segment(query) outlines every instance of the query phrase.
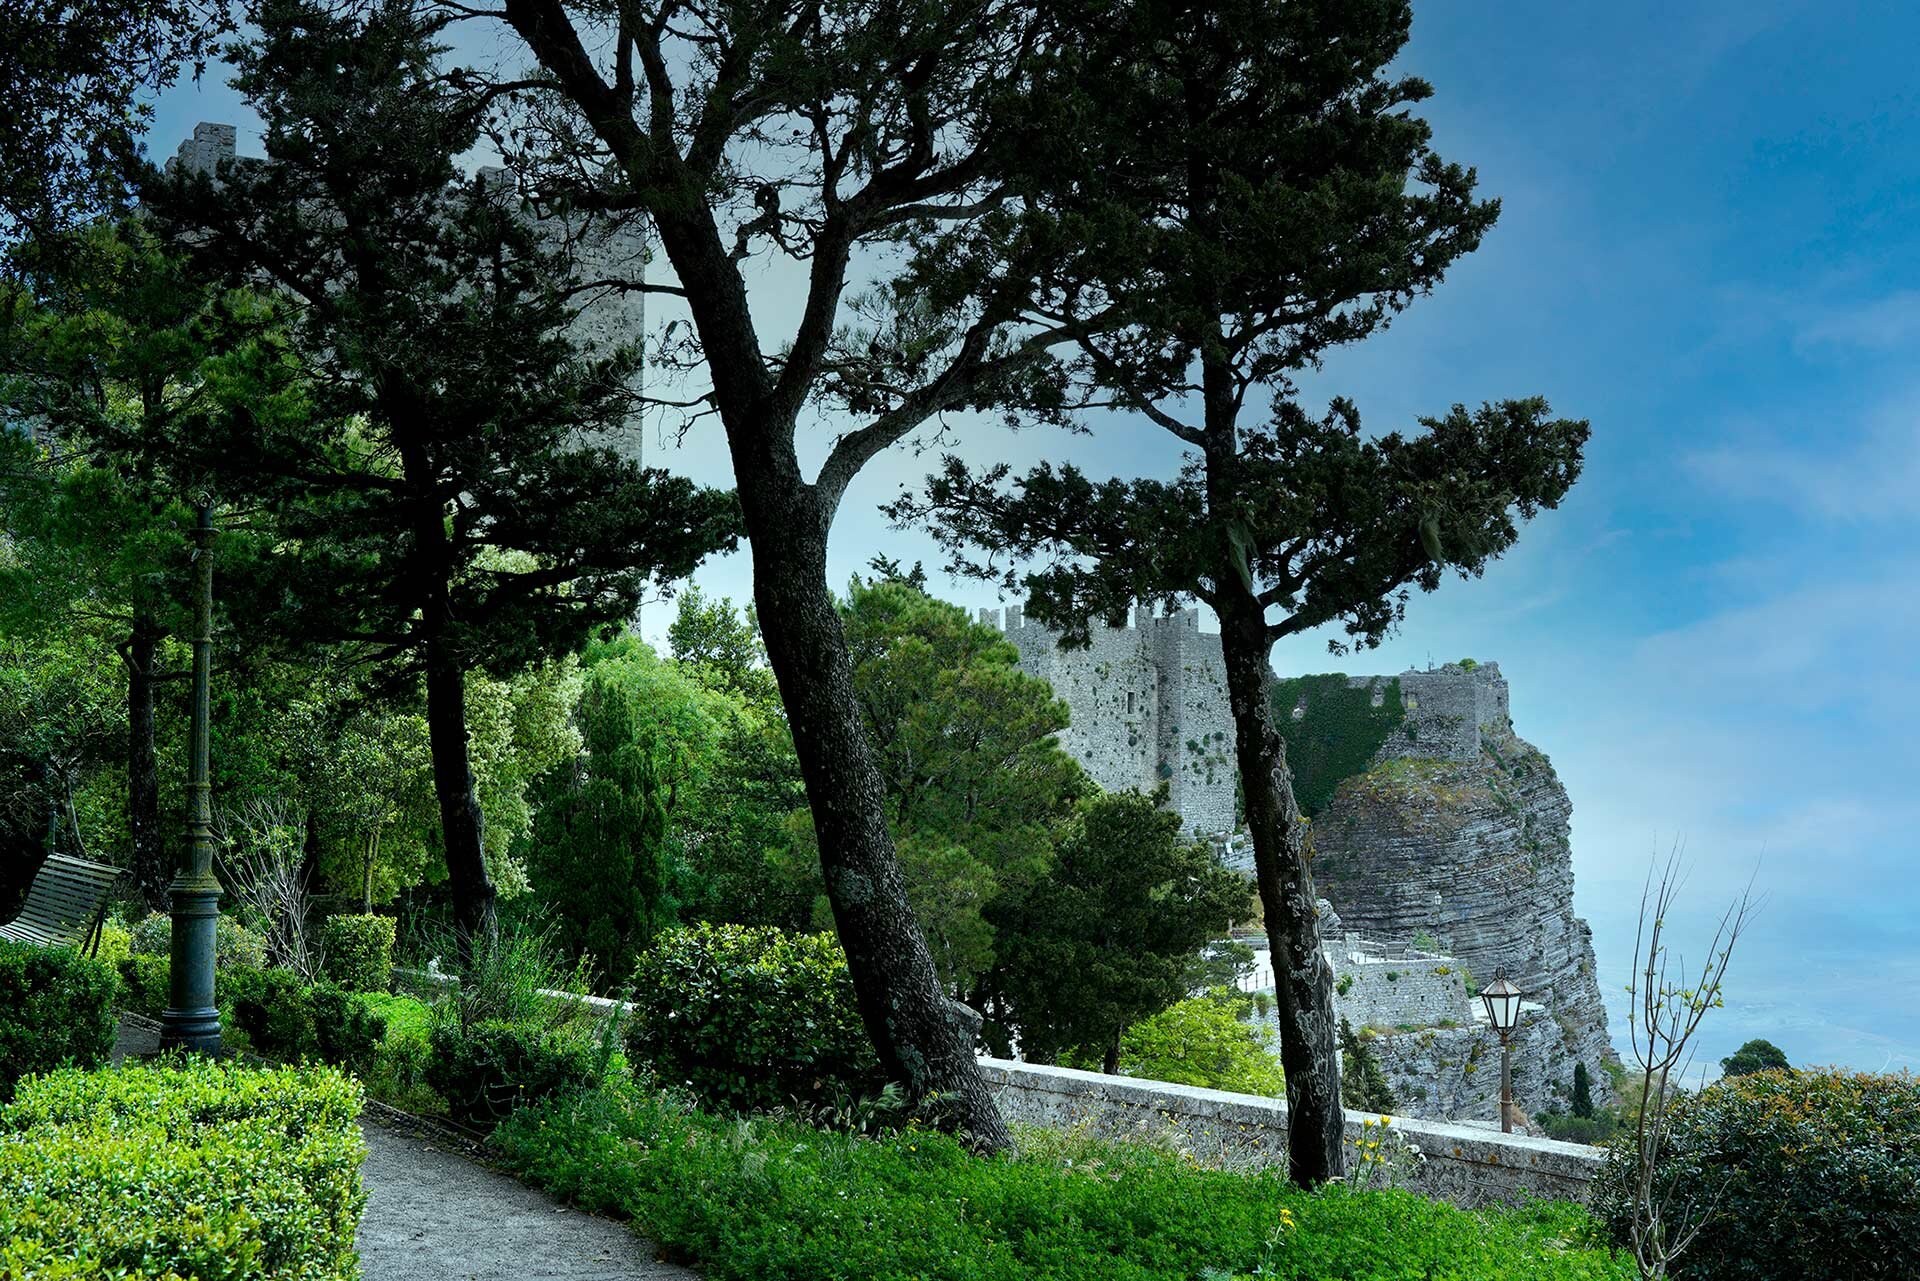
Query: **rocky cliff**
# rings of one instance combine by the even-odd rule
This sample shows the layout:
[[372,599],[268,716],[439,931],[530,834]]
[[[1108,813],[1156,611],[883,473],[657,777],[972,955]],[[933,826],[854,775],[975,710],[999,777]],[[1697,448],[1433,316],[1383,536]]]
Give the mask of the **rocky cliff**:
[[[1346,932],[1455,958],[1477,984],[1504,975],[1522,988],[1532,1006],[1515,1043],[1516,1098],[1530,1114],[1554,1104],[1569,1090],[1575,1061],[1587,1063],[1598,1102],[1605,1098],[1611,1048],[1588,925],[1574,914],[1568,797],[1545,755],[1513,733],[1505,682],[1495,664],[1459,664],[1432,671],[1318,684],[1279,682],[1275,698],[1295,700],[1280,709],[1306,771],[1322,780],[1312,821],[1317,887],[1337,908]],[[1498,1085],[1498,1041],[1480,1027],[1374,1022],[1378,1055],[1416,1115],[1494,1117]],[[1372,752],[1357,772],[1326,770],[1329,743],[1341,744],[1351,758],[1356,740]]]

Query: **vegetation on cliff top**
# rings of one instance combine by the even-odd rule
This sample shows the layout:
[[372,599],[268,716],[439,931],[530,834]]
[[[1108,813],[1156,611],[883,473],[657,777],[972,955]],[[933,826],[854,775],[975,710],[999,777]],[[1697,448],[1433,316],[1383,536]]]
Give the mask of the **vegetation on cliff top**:
[[1316,818],[1344,781],[1366,771],[1374,756],[1405,718],[1399,679],[1389,679],[1381,688],[1382,700],[1374,706],[1374,685],[1352,686],[1344,673],[1333,673],[1277,679],[1272,683],[1270,696],[1287,749],[1287,759],[1293,775],[1295,797],[1303,813]]

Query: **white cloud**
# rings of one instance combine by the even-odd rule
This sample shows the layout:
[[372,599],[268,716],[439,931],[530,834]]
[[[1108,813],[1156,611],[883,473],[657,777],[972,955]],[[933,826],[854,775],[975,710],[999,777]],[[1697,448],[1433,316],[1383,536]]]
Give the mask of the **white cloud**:
[[1849,524],[1920,516],[1920,390],[1911,390],[1882,402],[1856,426],[1834,421],[1806,423],[1790,440],[1774,432],[1746,431],[1738,441],[1684,455],[1682,465],[1692,477],[1730,499],[1796,511],[1815,520]]

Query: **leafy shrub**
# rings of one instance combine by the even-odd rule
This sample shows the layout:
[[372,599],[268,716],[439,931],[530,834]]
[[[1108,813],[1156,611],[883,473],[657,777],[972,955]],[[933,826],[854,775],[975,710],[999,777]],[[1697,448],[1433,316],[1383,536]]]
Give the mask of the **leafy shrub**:
[[115,920],[109,919],[102,922],[99,944],[95,952],[95,958],[117,970],[119,965],[131,952],[131,935],[127,928]]
[[321,942],[326,976],[346,990],[360,992],[384,992],[390,988],[396,925],[394,918],[377,915],[335,915],[327,918],[321,930]]
[[574,1033],[492,1021],[465,1029],[449,1018],[436,1022],[430,1034],[431,1053],[426,1066],[426,1083],[445,1100],[449,1116],[463,1123],[490,1128],[520,1106],[591,1086],[599,1079],[591,1044]]
[[121,987],[120,999],[123,1007],[131,1012],[151,1018],[160,1018],[170,1001],[170,961],[166,955],[135,953],[120,959],[118,970]]
[[0,942],[0,1102],[11,1097],[16,1082],[23,1076],[67,1066],[94,1068],[105,1062],[111,1052],[115,1034],[113,1006],[117,988],[113,972],[105,965],[69,949]]
[[[1912,1249],[1920,1234],[1920,1081],[1913,1076],[1769,1071],[1724,1080],[1673,1102],[1670,1128],[1655,1180],[1656,1196],[1672,1188],[1703,1197],[1718,1193],[1716,1207],[1681,1262],[1688,1281],[1793,1281],[1843,1277],[1864,1281],[1909,1281],[1920,1274]],[[1617,1140],[1596,1182],[1594,1202],[1618,1240],[1626,1240],[1633,1169],[1631,1131]]]
[[[267,965],[267,951],[265,939],[230,916],[222,915],[216,925],[216,969],[239,967],[259,969]],[[171,917],[163,913],[151,913],[130,930],[130,950],[133,954],[170,957]]]
[[627,1032],[629,1054],[637,1061],[651,1062],[666,1081],[682,1085],[716,1108],[743,1112],[801,1102],[821,1102],[841,1093],[876,1093],[885,1081],[858,1013],[843,951],[831,934],[795,935],[775,928],[704,924],[662,933],[636,969],[631,996],[635,1008]]
[[[1121,1039],[1120,1067],[1124,1075],[1274,1098],[1284,1091],[1284,1076],[1262,1033],[1242,1020],[1251,1011],[1251,999],[1229,989],[1222,988],[1178,1003],[1125,1029]],[[1097,1060],[1076,1066],[1099,1067]]]
[[126,1276],[333,1281],[359,1275],[353,1239],[365,1199],[358,1173],[365,1149],[356,1122],[361,1103],[359,1088],[330,1069],[249,1070],[229,1062],[187,1058],[93,1073],[61,1072],[25,1083],[13,1104],[0,1110],[0,1276],[28,1278]]
[[233,1020],[258,1054],[293,1062],[314,1059],[364,1072],[370,1069],[385,1031],[384,1020],[362,995],[347,992],[332,983],[306,985],[291,970],[234,970],[225,979],[223,1000],[230,1001]]
[[1618,1128],[1618,1121],[1611,1114],[1598,1114],[1588,1117],[1544,1111],[1536,1116],[1536,1120],[1548,1137],[1563,1141],[1586,1144],[1602,1144],[1611,1138]]
[[494,1132],[493,1145],[511,1168],[591,1210],[623,1214],[676,1259],[694,1263],[709,1281],[788,1281],[855,1277],[879,1281],[1238,1281],[1253,1274],[1290,1281],[1329,1278],[1442,1278],[1458,1281],[1629,1281],[1633,1267],[1611,1251],[1574,1244],[1594,1229],[1583,1210],[1560,1202],[1471,1212],[1405,1192],[1359,1192],[1336,1186],[1313,1195],[1291,1188],[1279,1172],[1237,1173],[1198,1167],[1182,1155],[1141,1145],[1033,1141],[1017,1159],[981,1160],[947,1136],[916,1129],[869,1138],[814,1129],[785,1118],[720,1119],[624,1083],[519,1111]]

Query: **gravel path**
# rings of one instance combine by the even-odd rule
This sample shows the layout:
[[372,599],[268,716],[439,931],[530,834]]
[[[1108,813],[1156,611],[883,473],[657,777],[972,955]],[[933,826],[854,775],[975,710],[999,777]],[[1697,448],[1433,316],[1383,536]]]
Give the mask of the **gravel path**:
[[566,1208],[541,1193],[448,1150],[450,1142],[431,1132],[415,1133],[370,1111],[361,1118],[369,1152],[362,1174],[370,1197],[358,1239],[365,1281],[490,1281],[494,1278],[534,1281],[694,1281],[696,1273],[654,1260],[648,1244],[621,1224]]
[[[368,1202],[357,1239],[365,1281],[697,1281],[697,1273],[654,1260],[650,1245],[620,1223],[578,1212],[461,1154],[466,1144],[432,1127],[413,1128],[402,1115],[370,1104],[360,1121],[369,1152],[362,1171]],[[122,1017],[113,1059],[153,1052],[158,1045],[157,1024]]]

